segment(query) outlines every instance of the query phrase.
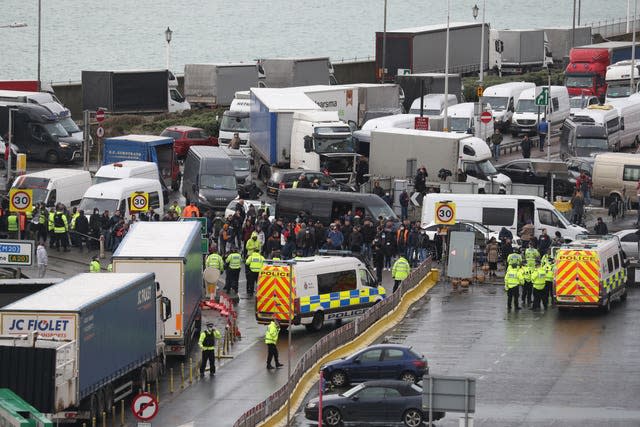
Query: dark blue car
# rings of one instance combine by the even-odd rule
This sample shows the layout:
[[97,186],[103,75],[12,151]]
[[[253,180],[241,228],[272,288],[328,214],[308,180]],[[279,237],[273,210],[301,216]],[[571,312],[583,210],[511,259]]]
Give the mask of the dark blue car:
[[390,379],[402,380],[413,383],[422,379],[423,375],[428,374],[428,364],[424,356],[418,354],[409,347],[400,345],[388,344],[380,344],[370,346],[347,357],[327,363],[321,368],[325,379],[330,382],[336,387],[344,387],[350,384],[371,380]]

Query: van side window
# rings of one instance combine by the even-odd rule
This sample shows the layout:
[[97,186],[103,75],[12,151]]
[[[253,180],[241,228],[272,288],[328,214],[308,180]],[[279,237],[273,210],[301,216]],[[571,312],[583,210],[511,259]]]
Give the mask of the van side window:
[[559,101],[557,97],[553,97],[552,100],[553,111],[557,111],[559,108]]
[[623,175],[623,180],[626,181],[631,181],[635,182],[639,180],[640,178],[640,166],[626,165],[624,166]]
[[614,267],[616,270],[620,268],[619,254],[616,253],[613,258],[614,263]]
[[322,274],[318,274],[318,294],[324,294],[349,290],[353,290],[357,288],[357,278],[355,270],[350,270],[346,271],[341,271]]
[[557,216],[555,212],[545,209],[538,209],[538,217],[541,224],[555,227],[560,228],[565,228],[564,224],[560,220]]
[[618,130],[619,128],[619,121],[618,117],[615,117],[615,118],[608,120],[606,124],[607,130],[608,133],[612,133]]
[[129,206],[130,202],[130,198],[126,198],[128,199],[121,200],[119,204],[118,209],[122,215],[126,215],[125,214],[127,211],[127,206]]
[[609,259],[608,257],[607,263],[608,269],[608,273],[612,273],[614,269],[613,268],[613,261],[611,257]]
[[483,208],[482,213],[482,224],[486,226],[513,226],[514,222],[515,213],[515,209],[509,208]]
[[149,193],[149,204],[151,208],[156,209],[160,208],[159,193],[156,191]]
[[360,280],[363,285],[366,286],[373,287],[377,287],[377,283],[376,282],[371,275],[366,269],[359,269],[358,272],[360,276]]
[[55,189],[53,189],[49,194],[48,199],[47,197],[46,205],[47,207],[51,207],[55,206],[56,200],[56,194],[57,190]]

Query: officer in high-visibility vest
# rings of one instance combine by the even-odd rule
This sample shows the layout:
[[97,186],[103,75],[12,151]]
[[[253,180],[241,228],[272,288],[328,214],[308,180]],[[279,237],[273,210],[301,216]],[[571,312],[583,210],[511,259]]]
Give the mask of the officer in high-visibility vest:
[[539,310],[541,301],[545,311],[548,305],[548,299],[546,293],[546,284],[547,270],[545,265],[541,264],[533,270],[532,278],[534,298],[532,310]]
[[525,256],[526,262],[529,267],[535,268],[539,259],[540,259],[540,254],[538,250],[535,245],[536,244],[530,243],[528,248],[525,251]]
[[53,249],[55,245],[56,241],[54,231],[54,225],[55,209],[52,208],[49,212],[47,222],[47,228],[49,235],[49,245],[50,249]]
[[101,267],[98,256],[97,255],[92,258],[92,260],[89,266],[89,272],[92,273],[98,273],[101,271]]
[[218,270],[222,273],[224,270],[224,261],[222,257],[218,253],[217,249],[217,245],[212,244],[209,251],[210,253],[205,262],[206,267],[214,268]]
[[260,240],[258,240],[258,233],[254,231],[253,230],[250,237],[247,241],[245,245],[246,252],[246,256],[249,257],[252,253],[256,252],[260,253],[261,251],[261,245],[262,247]]
[[177,217],[180,217],[182,212],[182,210],[178,203],[178,201],[174,201],[170,208],[171,209],[173,209]]
[[532,281],[533,273],[536,268],[535,265],[531,267],[528,262],[520,267],[520,270],[523,277],[524,282],[522,286],[521,305],[525,307],[531,306],[532,300],[533,286]]
[[264,263],[264,257],[259,252],[254,252],[247,258],[246,263],[247,267],[246,268],[246,290],[249,297],[253,296],[256,283],[260,272]]
[[520,273],[520,268],[513,264],[510,264],[507,269],[504,277],[505,285],[505,289],[508,294],[508,298],[507,307],[508,311],[511,311],[512,303],[515,307],[515,310],[520,310],[518,303],[519,287],[524,283],[524,278],[521,272]]
[[543,300],[547,301],[551,300],[551,303],[554,304],[553,293],[554,268],[554,262],[553,258],[549,255],[545,255],[543,258],[543,264],[545,268],[546,272],[545,289],[544,295],[542,296]]
[[53,230],[55,237],[56,243],[56,247],[59,252],[60,248],[61,244],[65,252],[69,251],[68,244],[69,246],[68,236],[69,226],[68,222],[67,217],[61,207],[59,206],[56,211],[54,215],[53,222]]
[[394,281],[393,293],[397,289],[402,281],[407,278],[410,272],[410,267],[409,263],[405,257],[401,255],[395,262],[392,267],[391,275]]
[[200,334],[198,343],[202,353],[200,369],[200,377],[203,378],[207,363],[209,363],[210,375],[211,376],[215,375],[215,348],[216,340],[221,340],[221,334],[218,330],[214,328],[214,325],[211,321],[206,324],[207,329],[201,332]]
[[[69,229],[70,230],[74,232],[76,231],[76,222],[80,214],[77,208],[78,207],[74,207],[72,212]],[[71,233],[71,239],[73,244],[76,245],[79,238],[75,233]]]
[[266,365],[267,369],[273,369],[272,360],[275,359],[275,367],[279,368],[283,366],[279,361],[279,356],[277,347],[277,343],[279,335],[280,329],[280,325],[279,320],[274,318],[270,323],[267,328],[265,335],[265,343],[268,348],[268,356]]
[[12,239],[17,239],[18,235],[18,214],[15,212],[11,212],[7,219],[7,230],[9,234]]
[[230,252],[227,256],[225,260],[226,266],[227,267],[226,272],[225,285],[223,289],[229,293],[232,288],[237,295],[238,291],[240,270],[242,265],[242,258],[235,246],[231,246]]
[[518,266],[520,265],[522,260],[522,256],[518,253],[516,252],[512,252],[514,253],[509,254],[507,258],[507,263],[509,266],[516,265],[514,266]]

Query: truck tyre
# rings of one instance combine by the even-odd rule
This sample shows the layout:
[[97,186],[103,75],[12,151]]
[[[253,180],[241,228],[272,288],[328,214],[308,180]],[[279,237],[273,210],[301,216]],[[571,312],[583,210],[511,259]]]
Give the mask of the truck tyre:
[[261,181],[265,184],[268,182],[270,175],[266,166],[261,166],[259,170],[259,176]]
[[602,307],[602,311],[605,313],[609,313],[611,310],[611,299],[609,298],[608,297],[605,303]]
[[47,163],[56,164],[60,161],[59,156],[55,151],[50,151],[46,153],[45,160]]
[[304,326],[310,331],[318,331],[322,329],[324,322],[324,316],[323,312],[319,311],[314,314],[314,315],[311,323]]
[[140,370],[139,377],[139,387],[142,391],[146,391],[148,380],[148,376],[147,372],[146,367],[142,367]]

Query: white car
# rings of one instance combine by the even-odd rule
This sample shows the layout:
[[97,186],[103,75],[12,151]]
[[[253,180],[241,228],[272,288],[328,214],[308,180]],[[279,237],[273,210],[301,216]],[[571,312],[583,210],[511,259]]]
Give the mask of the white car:
[[637,229],[626,229],[614,233],[615,236],[618,236],[623,251],[628,259],[639,259],[640,253],[638,245],[639,239],[640,241],[640,236]]
[[[271,204],[264,201],[258,200],[249,200],[243,199],[244,201],[245,209],[248,209],[251,204],[255,207],[256,213],[263,206],[267,208],[269,213],[269,219],[272,223],[274,219],[274,208]],[[240,198],[237,198],[232,201],[228,205],[225,210],[225,218],[234,215],[236,210],[236,206]]]
[[[458,221],[453,226],[449,226],[449,231],[463,231],[474,232],[476,236],[476,242],[482,246],[484,246],[493,236],[499,243],[499,233],[493,231],[487,227],[480,223],[472,221]],[[436,224],[432,222],[424,229],[432,242],[434,240],[438,229],[441,225]],[[516,236],[511,245],[515,248],[519,248],[521,245],[521,239]]]

